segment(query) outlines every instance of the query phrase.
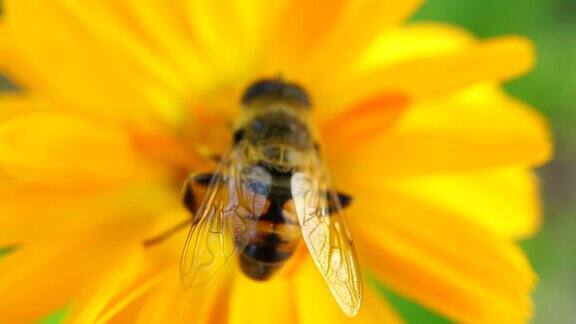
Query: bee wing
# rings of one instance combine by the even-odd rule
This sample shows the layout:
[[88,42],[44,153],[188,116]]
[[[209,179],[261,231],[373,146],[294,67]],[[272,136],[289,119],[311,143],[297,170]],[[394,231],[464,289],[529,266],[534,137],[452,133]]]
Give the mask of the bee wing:
[[360,271],[349,232],[346,225],[340,202],[336,194],[329,190],[329,183],[328,174],[320,159],[316,158],[309,170],[295,173],[291,180],[292,196],[305,243],[317,267],[322,274],[338,304],[349,317],[357,314],[362,300],[362,287]]
[[187,238],[181,259],[180,268],[182,283],[186,289],[199,287],[209,282],[224,267],[231,257],[242,251],[250,239],[256,233],[256,220],[264,211],[272,182],[271,176],[264,168],[250,164],[242,148],[237,146],[222,161],[211,181]]

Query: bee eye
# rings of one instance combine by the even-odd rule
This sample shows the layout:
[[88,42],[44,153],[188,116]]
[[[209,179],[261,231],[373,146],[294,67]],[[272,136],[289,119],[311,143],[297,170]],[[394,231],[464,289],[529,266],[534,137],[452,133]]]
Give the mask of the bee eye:
[[304,107],[309,108],[310,106],[310,101],[306,92],[298,85],[291,83],[287,83],[279,79],[267,79],[258,81],[250,86],[245,92],[242,98],[242,104],[247,105],[258,99],[267,98],[271,98],[283,100],[296,103]]
[[253,133],[260,134],[264,132],[266,127],[264,122],[260,119],[257,118],[253,120],[251,126]]

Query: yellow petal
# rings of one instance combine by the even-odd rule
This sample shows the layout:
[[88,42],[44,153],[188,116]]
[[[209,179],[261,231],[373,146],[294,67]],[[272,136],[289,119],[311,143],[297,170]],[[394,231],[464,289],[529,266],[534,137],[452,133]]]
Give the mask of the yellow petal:
[[273,29],[267,36],[270,38],[266,40],[266,55],[263,59],[265,60],[264,64],[267,65],[266,72],[271,73],[287,73],[294,74],[294,68],[313,51],[317,49],[318,44],[321,40],[335,24],[345,5],[346,1],[342,0],[332,1],[316,1],[296,0],[294,1],[283,1],[282,11],[274,23],[269,28]]
[[380,34],[375,41],[362,54],[349,73],[365,73],[371,70],[378,69],[414,59],[436,57],[443,55],[457,53],[468,47],[477,46],[480,41],[460,27],[445,24],[428,22],[418,22],[390,29]]
[[509,98],[489,87],[475,87],[454,96],[428,103],[416,105],[408,108],[401,119],[387,135],[378,140],[347,147],[334,148],[330,151],[339,150],[338,154],[330,156],[335,182],[352,183],[366,179],[366,173],[388,178],[469,170],[517,164],[530,165],[539,165],[550,158],[552,148],[546,123],[538,113],[523,104]]
[[402,323],[401,319],[382,296],[378,295],[374,288],[365,282],[364,287],[365,295],[363,299],[363,303],[357,316],[353,318],[347,317],[342,311],[335,301],[322,277],[309,257],[300,267],[294,278],[293,288],[296,295],[296,304],[298,312],[298,323],[306,324],[323,323]]
[[[70,206],[88,194],[93,193],[93,190],[72,189],[63,189],[35,187],[28,187],[20,185],[2,183],[0,186],[0,246],[9,246],[32,241],[41,236],[49,235],[50,231],[59,226],[72,214],[75,216],[85,208],[78,208],[72,213],[68,214]],[[81,214],[88,217],[85,212]]]
[[300,305],[295,304],[293,293],[290,286],[290,282],[283,277],[277,277],[269,281],[263,282],[257,282],[247,278],[244,274],[240,274],[235,278],[232,292],[230,296],[230,323],[235,324],[252,323],[256,324],[275,323],[293,323],[297,322],[298,307]]
[[[70,315],[69,320],[73,323],[96,323],[100,321],[104,322],[110,319],[113,312],[104,313],[103,311],[110,302],[123,290],[128,286],[132,286],[130,293],[125,296],[122,304],[117,307],[124,307],[131,301],[144,293],[159,282],[158,277],[147,278],[140,283],[135,284],[142,270],[144,263],[142,249],[130,251],[125,251],[122,259],[118,262],[109,264],[104,275],[91,279],[93,287],[86,288],[85,297],[80,297],[74,301],[75,307],[80,309]],[[77,307],[80,302],[82,307]]]
[[7,38],[6,34],[5,25],[3,22],[0,22],[0,69],[2,69],[2,72],[6,67],[6,58],[8,54]]
[[[158,322],[181,323],[202,323],[225,324],[229,323],[229,316],[228,305],[230,302],[230,282],[227,280],[218,280],[211,286],[198,291],[184,292],[182,286],[176,267],[173,275],[171,281],[164,283],[148,296],[144,304],[139,309],[133,310],[138,314],[136,323],[154,323]],[[121,321],[117,323],[126,323]]]
[[[433,23],[416,23],[405,26],[399,26],[388,28],[378,35],[374,42],[358,55],[357,59],[349,63],[347,67],[339,66],[342,70],[337,73],[333,71],[322,73],[317,76],[329,74],[330,78],[321,77],[311,82],[314,100],[319,102],[316,108],[321,116],[328,117],[341,115],[343,110],[350,110],[350,106],[357,106],[359,102],[375,101],[379,98],[394,97],[403,97],[410,101],[415,100],[402,93],[394,93],[389,89],[368,97],[360,97],[355,100],[348,100],[350,95],[347,91],[343,93],[340,88],[335,88],[334,85],[339,84],[369,73],[417,59],[433,59],[443,55],[457,53],[478,43],[474,37],[460,28],[443,24]],[[333,107],[335,92],[347,102],[347,106]]]
[[[138,0],[129,0],[124,6],[128,7],[127,17],[135,19],[134,24],[129,26],[141,38],[145,39],[158,54],[163,57],[165,62],[185,80],[191,90],[197,93],[207,89],[213,82],[213,69],[202,58],[198,49],[194,46],[196,42],[191,36],[186,23],[188,14],[186,2],[169,2],[156,0],[143,2]],[[112,6],[118,2],[108,0],[107,5]]]
[[[301,265],[294,280],[296,299],[296,303],[298,307],[299,317],[299,322],[303,324],[324,323],[344,323],[348,318],[339,307],[322,277],[312,262],[310,258],[306,257],[306,262]],[[361,306],[360,311],[364,310]]]
[[19,115],[26,113],[39,111],[42,104],[33,99],[26,97],[19,93],[8,92],[6,93],[0,93],[0,122],[13,117]]
[[19,247],[18,250],[0,259],[0,292],[0,318],[8,322],[27,323],[45,316],[67,305],[82,289],[90,284],[90,280],[107,270],[109,265],[117,261],[125,255],[127,243],[136,241],[149,221],[142,217],[120,217],[116,215],[115,220],[102,222],[97,226],[78,226],[57,231],[52,231],[50,235],[41,240]]
[[[81,184],[73,186],[31,185],[7,181],[0,184],[0,246],[25,245],[49,238],[64,227],[102,223],[118,217],[122,218],[128,215],[156,215],[180,206],[180,202],[174,188],[156,183],[125,188],[85,187]],[[182,217],[169,217],[166,223],[160,225],[151,236],[180,221]]]
[[[92,36],[96,42],[101,42],[101,45],[108,45],[113,49],[117,49],[119,58],[124,59],[129,58],[139,64],[138,70],[157,81],[162,85],[177,91],[184,90],[184,85],[179,75],[169,69],[163,59],[154,53],[145,43],[138,39],[134,32],[122,22],[122,18],[114,14],[120,11],[111,9],[112,6],[101,1],[85,1],[81,4],[74,1],[64,0],[60,0],[61,8],[64,14],[70,15],[79,22],[84,31],[88,36]],[[126,59],[125,63],[129,63]]]
[[[167,64],[151,51],[112,15],[106,13],[106,8],[96,6],[88,7],[86,3],[80,4],[66,3],[62,1],[48,5],[40,2],[24,0],[24,1],[6,1],[4,34],[9,52],[6,64],[15,80],[24,82],[26,88],[40,91],[47,96],[63,98],[76,104],[76,109],[110,116],[135,118],[148,115],[166,122],[173,122],[178,116],[181,103],[175,94],[186,92],[184,83],[173,70],[167,68]],[[54,73],[54,66],[58,66],[58,73]],[[172,109],[165,108],[168,104]]]
[[399,23],[406,18],[420,5],[421,1],[417,0],[408,1],[300,1],[287,1],[280,15],[289,19],[279,19],[270,27],[271,31],[266,41],[265,72],[270,73],[285,73],[291,78],[297,78],[300,82],[314,84],[312,76],[326,75],[325,72],[334,73],[345,67],[382,31]]
[[131,322],[152,323],[166,321],[172,323],[187,323],[191,322],[224,323],[223,319],[227,318],[226,308],[229,288],[226,275],[210,286],[187,292],[182,289],[177,266],[177,260],[186,236],[186,231],[181,231],[161,244],[144,248],[141,244],[142,240],[157,234],[182,221],[183,216],[189,218],[185,211],[178,209],[160,215],[154,225],[132,245],[132,250],[126,251],[122,260],[109,266],[104,274],[93,279],[91,283],[74,302],[70,316],[77,323],[98,322],[122,323]]
[[321,126],[322,143],[326,149],[336,149],[346,147],[352,147],[359,143],[366,143],[376,140],[392,128],[405,111],[409,104],[408,99],[402,96],[389,94],[362,102],[350,108],[346,111],[332,118],[327,118],[319,123]]
[[454,213],[461,215],[482,225],[500,235],[514,239],[527,237],[535,232],[540,224],[540,204],[537,178],[533,173],[522,168],[514,168],[509,168],[424,177],[396,181],[391,186],[409,196]]
[[175,266],[172,270],[168,270],[167,276],[169,278],[145,295],[142,302],[121,311],[110,321],[113,323],[127,323],[119,319],[128,318],[135,318],[129,322],[139,323],[160,323],[164,322],[175,323],[195,323],[228,324],[228,307],[229,301],[230,285],[227,280],[218,280],[213,285],[208,288],[197,291],[184,292],[178,274],[178,270]]
[[144,159],[138,155],[132,146],[130,135],[126,130],[116,125],[71,115],[42,113],[33,113],[16,117],[0,124],[0,167],[13,176],[31,182],[84,183],[121,183],[149,173],[149,169]]
[[535,279],[529,264],[520,250],[510,241],[459,215],[407,196],[380,188],[371,190],[366,189],[362,195],[356,197],[356,201],[349,212],[353,237],[358,247],[360,262],[366,265],[382,281],[398,292],[459,322],[510,323],[526,321],[532,312],[530,294]]
[[[156,323],[160,322],[179,323],[199,323],[222,324],[228,323],[228,305],[230,301],[230,281],[228,276],[222,276],[215,280],[211,285],[188,291],[183,290],[176,261],[179,257],[174,252],[177,247],[171,244],[170,251],[162,246],[162,251],[145,250],[145,257],[147,266],[142,269],[138,277],[130,280],[114,293],[110,294],[105,307],[99,309],[97,317],[99,321],[114,323]],[[94,294],[87,289],[85,296],[89,297]],[[178,248],[182,247],[183,239]]]
[[339,91],[346,88],[346,96],[338,95],[334,93],[324,95],[328,105],[337,107],[349,105],[361,98],[370,97],[383,92],[401,93],[411,98],[427,98],[446,94],[470,85],[484,82],[509,80],[526,72],[533,66],[534,58],[534,50],[530,41],[524,38],[515,36],[509,36],[489,39],[474,45],[464,47],[458,51],[405,60],[372,71],[331,84],[333,91]]
[[[168,321],[171,323],[185,323],[182,320],[182,313],[187,313],[191,315],[187,321],[191,323],[198,318],[193,314],[198,314],[198,308],[204,309],[205,300],[199,301],[191,301],[190,297],[183,293],[180,281],[177,275],[178,270],[175,266],[173,270],[176,274],[168,276],[168,280],[163,282],[145,295],[143,303],[135,309],[125,309],[118,312],[118,316],[125,317],[124,312],[134,313],[136,318],[133,323],[158,323]],[[196,304],[196,313],[189,310],[194,309],[193,304]]]
[[[353,318],[352,322],[359,323],[380,323],[380,322],[393,324],[398,323],[404,323],[404,322],[398,313],[394,309],[392,305],[371,285],[365,283],[363,303],[362,307],[357,317]],[[348,323],[349,321],[344,322]]]
[[4,18],[0,23],[0,72],[5,75],[10,75],[10,79],[19,84],[20,86],[25,85],[35,84],[35,86],[39,88],[43,86],[43,81],[35,75],[36,73],[32,72],[26,64],[22,64],[18,59],[18,55],[13,43],[12,44],[10,32]]
[[[314,11],[316,16],[332,18],[326,21],[321,20],[316,17],[311,21],[315,24],[308,29],[306,25],[296,27],[302,29],[300,38],[310,35],[310,29],[318,31],[319,37],[308,43],[302,42],[293,52],[311,52],[311,56],[308,60],[301,62],[297,61],[295,68],[302,79],[309,80],[313,79],[317,81],[322,76],[339,73],[347,68],[353,60],[357,57],[384,31],[399,24],[410,16],[420,5],[422,1],[418,0],[398,1],[346,1],[336,4],[332,2],[322,3],[314,2],[317,7],[308,10]],[[294,11],[299,13],[302,6],[300,5]]]
[[202,64],[210,65],[212,74],[208,75],[219,88],[233,86],[243,86],[253,78],[257,66],[261,64],[262,54],[262,41],[263,35],[269,32],[268,24],[279,19],[277,15],[280,2],[255,0],[243,1],[217,1],[192,1],[186,2],[189,26],[195,42],[203,60]]

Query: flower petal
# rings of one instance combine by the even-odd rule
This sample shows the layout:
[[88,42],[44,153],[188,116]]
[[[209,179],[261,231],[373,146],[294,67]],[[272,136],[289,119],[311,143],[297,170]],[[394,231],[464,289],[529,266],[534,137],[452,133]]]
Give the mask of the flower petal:
[[34,77],[34,73],[30,73],[25,67],[17,63],[15,57],[17,57],[10,45],[10,40],[6,25],[3,21],[0,21],[0,72],[5,76],[10,74],[10,79],[19,85],[36,83],[37,87],[41,85],[42,81]]
[[306,258],[306,261],[299,268],[298,272],[294,278],[294,292],[296,295],[296,303],[298,311],[298,322],[303,324],[326,323],[402,323],[401,319],[384,298],[375,291],[368,283],[364,283],[364,294],[363,303],[357,316],[353,318],[347,317],[339,307],[330,292],[325,282],[313,263],[310,258]]
[[243,87],[254,78],[255,71],[262,61],[263,40],[270,31],[269,25],[276,21],[290,22],[290,20],[280,19],[278,15],[282,1],[265,1],[259,0],[237,1],[218,0],[214,1],[190,1],[186,2],[189,23],[194,42],[202,56],[202,62],[211,68],[209,76],[220,91],[225,87]]
[[49,314],[68,304],[76,295],[111,264],[125,256],[127,243],[136,241],[136,237],[142,234],[142,229],[149,220],[142,217],[120,217],[116,215],[116,220],[103,222],[97,226],[78,226],[57,231],[52,231],[50,235],[41,240],[25,245],[0,260],[0,292],[0,318],[8,322],[31,322]]
[[479,45],[480,41],[471,34],[460,27],[442,23],[426,22],[417,22],[390,29],[380,34],[372,45],[363,52],[356,65],[348,72],[357,74],[361,73],[365,73],[411,60],[417,59],[432,58],[448,54],[456,54],[469,47]]
[[121,183],[146,175],[150,176],[150,166],[132,147],[130,135],[125,129],[116,125],[71,115],[42,113],[33,113],[16,117],[0,124],[0,167],[13,176],[26,181],[35,182],[55,182],[61,184],[79,183],[88,184],[92,183],[107,184]]
[[[0,187],[0,246],[10,246],[32,241],[43,235],[49,235],[50,231],[59,226],[71,217],[75,217],[85,209],[89,212],[93,206],[86,205],[71,212],[70,205],[74,205],[77,201],[83,201],[87,194],[93,194],[94,190],[66,189],[58,190],[54,188],[32,187],[3,183]],[[83,216],[89,217],[85,212]]]
[[122,317],[126,317],[123,313],[127,312],[133,313],[136,318],[133,323],[156,323],[169,321],[171,323],[185,323],[182,314],[188,314],[187,323],[201,323],[198,319],[199,309],[204,309],[203,305],[208,301],[206,300],[194,301],[190,300],[191,298],[183,293],[180,281],[177,275],[178,269],[173,267],[174,275],[169,275],[167,280],[163,282],[145,295],[143,303],[135,309],[131,310],[128,308],[122,310],[117,314]]
[[[399,24],[410,16],[421,4],[422,0],[394,1],[384,1],[372,0],[368,1],[330,1],[326,2],[290,1],[284,17],[295,17],[288,22],[280,21],[280,32],[272,35],[282,35],[283,42],[287,45],[274,49],[278,45],[278,41],[271,41],[273,49],[289,57],[289,64],[279,66],[289,69],[284,72],[298,75],[299,80],[313,84],[312,80],[316,77],[334,74],[345,68],[381,33],[388,28]],[[270,56],[275,62],[277,56]]]
[[42,104],[37,100],[26,97],[18,93],[11,92],[5,93],[0,92],[0,122],[7,119],[26,113],[39,111]]
[[300,305],[295,304],[293,293],[290,286],[290,282],[283,277],[277,277],[271,280],[264,282],[257,282],[250,279],[242,274],[238,274],[235,279],[230,298],[230,316],[229,323],[234,324],[252,323],[256,324],[275,323],[293,323],[297,322],[298,306]]
[[377,140],[380,136],[386,133],[400,118],[405,111],[408,105],[408,99],[400,95],[385,95],[362,102],[352,107],[336,117],[320,122],[322,142],[327,149],[335,149],[354,146],[357,143],[366,143]]
[[157,221],[132,246],[130,251],[125,252],[123,259],[114,264],[110,264],[107,272],[91,281],[93,284],[85,289],[74,302],[70,317],[76,322],[109,322],[114,323],[137,322],[145,323],[167,321],[171,323],[186,323],[193,322],[222,323],[227,316],[227,312],[222,312],[220,308],[227,303],[228,280],[219,280],[213,285],[186,293],[182,289],[176,261],[186,235],[185,231],[181,231],[161,244],[145,248],[138,242],[157,234],[189,217],[183,209],[176,209],[170,212],[160,214]]
[[429,204],[463,216],[482,225],[500,235],[514,239],[526,237],[534,233],[540,225],[540,210],[538,192],[538,180],[533,173],[522,168],[506,168],[500,169],[416,178],[400,180],[391,185],[397,190],[410,197],[424,201]]
[[346,0],[326,1],[315,1],[296,0],[292,1],[283,1],[280,14],[274,23],[270,27],[272,30],[267,35],[269,39],[265,39],[266,53],[264,65],[267,65],[266,73],[294,73],[294,68],[305,58],[309,56],[312,51],[316,50],[319,42],[325,37],[329,30],[333,27],[345,5]]
[[[189,18],[188,3],[175,1],[170,2],[154,0],[144,2],[137,0],[120,1],[105,1],[104,9],[111,8],[106,13],[125,13],[118,18],[118,23],[125,23],[127,29],[134,33],[134,37],[141,40],[150,46],[151,50],[158,55],[171,71],[184,79],[189,89],[197,93],[207,89],[213,83],[214,75],[213,69],[210,64],[206,64],[206,58],[202,57],[196,41],[190,33],[187,22]],[[96,5],[103,1],[95,1]]]
[[81,302],[82,306],[78,307],[79,301],[74,300],[75,308],[80,308],[74,313],[70,315],[70,321],[77,323],[86,323],[107,322],[114,312],[103,313],[103,311],[110,302],[123,290],[128,286],[132,286],[129,295],[123,299],[122,307],[156,285],[157,286],[160,276],[148,278],[141,283],[135,284],[133,283],[138,280],[144,264],[142,249],[126,251],[119,262],[108,264],[107,270],[104,275],[92,279],[93,287],[87,288],[86,296],[78,298],[86,300]]
[[[399,314],[395,311],[393,307],[372,285],[365,283],[365,287],[363,301],[363,305],[358,315],[353,320],[353,322],[360,323],[380,323],[380,322],[393,324],[398,323],[404,323],[404,321]],[[349,321],[344,322],[348,323]]]
[[[49,238],[64,227],[75,226],[79,224],[90,225],[98,224],[119,217],[123,218],[127,215],[145,215],[158,214],[180,205],[173,188],[160,185],[156,183],[126,188],[84,188],[80,185],[63,187],[42,185],[28,185],[17,183],[6,182],[0,184],[0,246],[25,245]],[[181,220],[172,216],[169,224],[163,224],[164,229]],[[157,232],[163,230],[159,228]]]
[[328,157],[335,162],[330,163],[335,175],[334,179],[343,183],[353,183],[358,180],[366,179],[367,174],[380,176],[384,179],[429,174],[470,170],[518,164],[529,165],[538,165],[548,160],[552,149],[547,126],[541,116],[530,108],[507,97],[493,88],[475,87],[448,98],[410,107],[403,115],[392,131],[378,140],[330,150],[340,152]]
[[[168,68],[166,63],[152,52],[112,15],[103,6],[74,3],[66,1],[58,1],[49,5],[34,1],[7,1],[5,5],[5,27],[3,33],[8,53],[6,65],[11,76],[27,88],[41,91],[43,94],[74,102],[77,110],[83,110],[108,116],[136,118],[144,116],[157,118],[166,122],[172,122],[180,117],[179,104],[175,95],[186,91],[184,83],[175,71]],[[53,72],[54,66],[58,66],[58,73]]]
[[344,323],[348,318],[339,307],[324,280],[308,256],[300,267],[294,281],[296,300],[298,306],[299,318],[301,324],[324,323]]
[[144,296],[143,300],[136,305],[122,310],[112,319],[112,322],[123,323],[127,322],[117,319],[129,317],[135,319],[130,322],[141,323],[157,323],[161,322],[178,323],[195,323],[228,324],[228,310],[230,287],[228,280],[218,280],[209,288],[188,292],[183,291],[178,273],[178,269],[175,267],[167,272],[168,281],[167,279]]
[[449,211],[387,189],[365,189],[363,195],[356,197],[356,202],[350,211],[353,236],[357,245],[361,261],[382,281],[398,292],[460,322],[517,322],[527,320],[532,312],[530,294],[535,278],[530,266],[522,253],[513,243],[495,234],[476,223]]
[[346,106],[357,101],[361,98],[370,97],[383,92],[390,92],[403,94],[412,99],[433,97],[446,94],[478,83],[504,81],[518,76],[526,72],[534,65],[534,49],[529,40],[516,36],[509,36],[489,39],[474,45],[466,46],[459,50],[420,58],[409,58],[400,62],[361,74],[356,77],[348,77],[339,82],[335,79],[331,85],[335,92],[346,88],[346,97],[333,93],[324,95],[327,106],[336,107]]

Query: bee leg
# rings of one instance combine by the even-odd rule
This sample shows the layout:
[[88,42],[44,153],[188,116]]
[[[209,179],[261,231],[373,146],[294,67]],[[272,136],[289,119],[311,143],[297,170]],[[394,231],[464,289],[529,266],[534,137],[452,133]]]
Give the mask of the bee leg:
[[201,173],[199,174],[193,174],[188,177],[184,184],[183,193],[183,201],[185,206],[193,217],[190,218],[178,223],[157,235],[153,237],[144,240],[142,245],[146,248],[155,245],[164,241],[180,231],[181,230],[189,227],[194,222],[197,206],[196,199],[194,194],[193,185],[198,185],[202,187],[207,187],[211,181],[212,175],[211,173]]
[[217,163],[221,161],[222,159],[222,155],[215,153],[208,155],[207,158],[212,161]]
[[155,236],[145,239],[142,243],[145,248],[147,248],[161,243],[175,234],[184,229],[189,227],[192,223],[191,219],[187,219],[175,225]]
[[195,185],[197,185],[205,188],[209,185],[211,180],[213,176],[213,173],[198,173],[196,174],[191,174],[186,180],[183,187],[183,193],[182,197],[184,205],[191,214],[191,215],[195,215],[198,207],[193,187]]
[[340,202],[341,207],[344,208],[348,207],[352,202],[352,197],[349,195],[341,192],[337,192],[337,195]]
[[329,214],[331,214],[337,211],[338,207],[340,207],[343,209],[347,207],[351,204],[353,198],[349,195],[341,192],[329,192],[329,196],[335,194],[338,199],[339,203],[340,206],[336,206],[333,202],[329,200],[329,204],[328,209],[329,207]]

